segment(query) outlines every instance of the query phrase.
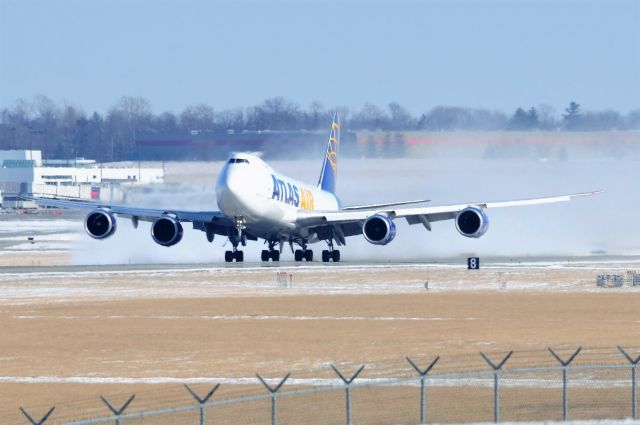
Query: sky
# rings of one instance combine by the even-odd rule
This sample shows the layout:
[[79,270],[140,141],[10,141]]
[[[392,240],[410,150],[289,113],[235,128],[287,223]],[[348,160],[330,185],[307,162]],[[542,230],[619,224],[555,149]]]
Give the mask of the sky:
[[507,112],[544,103],[561,112],[572,99],[586,110],[613,109],[624,113],[640,107],[640,0],[539,0],[345,1],[275,0],[269,1],[137,0],[0,0],[0,107],[11,106],[18,99],[42,94],[89,111],[106,112],[122,96],[141,96],[149,99],[155,112],[181,111],[185,106],[205,102],[219,109],[251,106],[273,96],[283,96],[306,108],[314,100],[329,108],[341,105],[359,109],[366,101],[383,107],[395,100],[417,115],[441,104],[495,109]]

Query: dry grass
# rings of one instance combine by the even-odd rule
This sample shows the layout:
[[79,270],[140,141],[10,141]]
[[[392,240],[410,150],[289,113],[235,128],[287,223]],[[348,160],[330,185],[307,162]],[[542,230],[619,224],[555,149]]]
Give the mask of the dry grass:
[[[335,361],[349,373],[362,363],[369,364],[362,377],[407,376],[411,373],[403,359],[407,354],[424,363],[437,354],[443,356],[436,371],[480,369],[487,367],[477,353],[481,350],[497,357],[516,349],[510,367],[553,363],[545,347],[552,346],[567,354],[576,346],[590,347],[578,357],[578,362],[622,362],[615,345],[638,347],[640,339],[640,294],[633,291],[602,290],[598,292],[568,291],[477,290],[444,292],[300,294],[294,289],[280,290],[244,290],[241,296],[220,292],[220,286],[209,296],[193,296],[193,286],[206,285],[205,272],[189,271],[172,275],[172,296],[154,297],[151,272],[129,276],[125,274],[86,283],[92,287],[115,285],[148,288],[142,295],[102,297],[60,297],[14,300],[0,311],[0,368],[2,376],[113,377],[145,378],[150,377],[252,377],[256,371],[273,378],[290,371],[298,378],[334,377],[327,364]],[[5,382],[0,384],[1,423],[18,422],[17,406],[26,406],[38,411],[56,404],[56,419],[73,418],[107,412],[97,399],[103,393],[118,402],[136,392],[135,409],[190,403],[189,397],[180,384],[26,383]],[[395,389],[396,396],[384,402],[361,394],[353,400],[359,403],[355,411],[366,423],[413,422],[415,388]],[[474,404],[433,412],[434,420],[490,419],[489,389],[434,389],[434,404],[457,399],[462,391]],[[360,269],[343,273],[341,278],[357,284],[384,279],[387,271]],[[563,270],[536,270],[518,275],[537,280],[544,279],[561,284],[571,274],[589,273]],[[505,392],[505,405],[523,403],[522,408],[512,411],[513,419],[526,418],[528,390]],[[263,391],[259,386],[223,384],[217,399]],[[447,277],[458,283],[464,273],[438,268],[430,272],[431,278],[445,286]],[[320,267],[299,275],[298,286],[321,282],[326,270]],[[400,283],[420,281],[425,271],[406,268],[395,274]],[[320,405],[338,403],[329,416],[341,414],[340,392],[327,396],[312,396]],[[253,272],[249,281],[273,280],[274,269]],[[230,270],[222,281],[242,280],[243,270]],[[390,413],[387,404],[407,413],[406,418]],[[282,418],[293,415],[287,423],[295,423],[296,410],[292,408]],[[43,274],[41,285],[48,286],[50,277]],[[145,423],[170,423],[170,418],[154,421]],[[541,400],[559,401],[540,393]],[[262,408],[256,407],[255,415],[262,415]],[[474,282],[481,280],[481,274],[475,274]],[[203,391],[208,385],[194,385]],[[152,276],[156,286],[160,277]],[[184,296],[176,296],[182,287]],[[304,423],[313,423],[307,415]]]

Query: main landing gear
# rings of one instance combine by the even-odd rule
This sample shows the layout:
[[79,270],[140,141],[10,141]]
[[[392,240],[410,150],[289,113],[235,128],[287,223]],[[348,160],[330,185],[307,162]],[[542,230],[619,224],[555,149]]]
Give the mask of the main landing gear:
[[334,263],[340,261],[340,251],[333,248],[333,240],[331,239],[327,242],[329,246],[329,250],[323,250],[322,253],[322,261],[325,262],[329,262],[331,259]]
[[244,258],[243,251],[234,249],[233,251],[225,251],[225,261],[228,262],[233,262],[234,260],[237,262],[243,262]]
[[302,248],[295,250],[294,254],[294,258],[296,262],[300,262],[304,260],[308,262],[313,262],[313,251],[307,248],[307,239],[303,239],[295,242]]
[[296,262],[300,262],[304,260],[308,262],[312,262],[313,260],[313,251],[309,249],[305,249],[303,250],[299,249],[294,251],[294,257]]
[[269,246],[269,250],[262,250],[261,255],[261,260],[264,262],[268,262],[270,259],[275,262],[278,262],[280,258],[280,251],[275,249],[274,248],[274,247],[276,243],[275,241],[268,241]]

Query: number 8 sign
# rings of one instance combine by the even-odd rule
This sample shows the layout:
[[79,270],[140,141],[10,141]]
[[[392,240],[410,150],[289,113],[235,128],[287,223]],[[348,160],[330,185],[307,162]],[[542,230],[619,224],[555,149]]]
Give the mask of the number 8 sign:
[[478,257],[469,257],[467,261],[468,269],[471,270],[476,270],[480,269],[480,258]]

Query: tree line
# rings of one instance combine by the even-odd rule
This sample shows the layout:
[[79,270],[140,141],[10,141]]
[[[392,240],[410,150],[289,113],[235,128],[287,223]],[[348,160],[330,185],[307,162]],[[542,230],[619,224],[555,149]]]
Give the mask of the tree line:
[[103,115],[97,112],[88,114],[80,108],[66,103],[60,105],[45,96],[37,96],[30,101],[22,99],[0,110],[0,149],[41,149],[45,158],[64,158],[85,157],[107,162],[135,158],[137,140],[146,135],[172,136],[190,134],[271,131],[319,131],[328,129],[334,111],[340,111],[344,129],[352,131],[370,130],[375,131],[577,131],[640,130],[640,109],[624,114],[614,111],[582,111],[581,105],[572,101],[560,115],[549,105],[519,107],[510,115],[497,111],[479,108],[437,106],[417,117],[396,102],[390,103],[385,109],[367,102],[360,110],[351,110],[345,107],[327,108],[318,102],[312,102],[306,109],[283,97],[270,98],[255,106],[225,110],[217,110],[205,103],[188,106],[178,114],[171,112],[154,113],[149,100],[139,97],[123,97]]

